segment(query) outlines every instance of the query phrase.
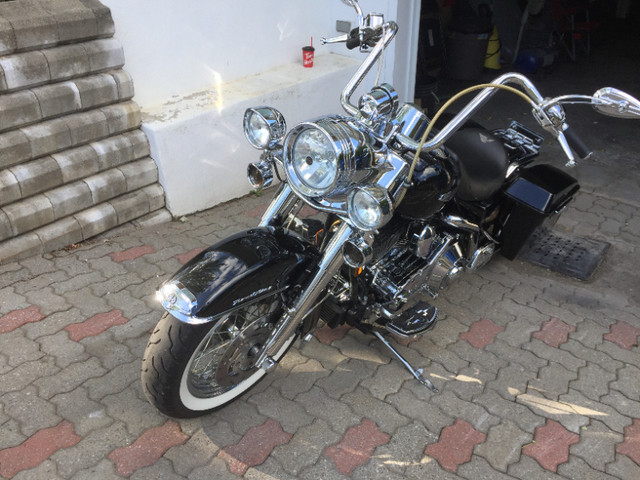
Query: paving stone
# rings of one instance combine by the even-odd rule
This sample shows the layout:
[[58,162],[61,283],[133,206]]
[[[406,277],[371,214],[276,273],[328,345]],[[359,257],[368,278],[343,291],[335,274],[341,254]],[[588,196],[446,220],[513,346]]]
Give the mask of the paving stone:
[[38,379],[51,377],[59,372],[59,368],[55,366],[53,357],[43,357],[39,360],[24,363],[10,370],[6,373],[0,375],[0,383],[3,387],[3,392],[9,392],[18,391],[23,389]]
[[56,414],[73,423],[76,433],[84,438],[92,431],[104,428],[113,423],[114,420],[107,415],[104,406],[89,399],[84,388],[80,387],[70,392],[57,395],[51,398],[50,402],[56,406]]
[[441,467],[451,472],[456,473],[460,465],[470,461],[474,447],[478,444],[484,442],[486,438],[485,434],[474,429],[472,425],[463,420],[458,419],[454,424],[445,428],[440,434],[438,442],[427,445],[424,453],[429,456],[437,460]]
[[568,370],[574,372],[586,365],[585,361],[572,355],[570,352],[550,346],[537,339],[534,339],[529,343],[522,346],[522,348],[531,352],[540,358],[554,362],[563,366]]
[[109,72],[109,73],[113,78],[117,86],[118,99],[122,101],[129,100],[134,97],[134,84],[133,80],[129,74],[124,70],[117,70]]
[[88,146],[82,146],[51,155],[52,158],[56,160],[63,175],[63,179],[64,183],[69,183],[73,181],[82,179],[99,172],[98,157],[94,149]]
[[392,362],[385,364],[379,366],[372,377],[365,379],[360,382],[360,386],[366,388],[372,396],[380,400],[384,400],[389,395],[398,392],[406,380],[413,379],[412,375],[397,362]]
[[[475,448],[474,452],[488,461],[492,468],[503,472],[507,472],[508,466],[520,460],[522,446],[530,442],[533,438],[532,434],[522,430],[513,422],[507,420],[490,428],[486,441]],[[459,473],[464,475],[464,471]]]
[[473,397],[483,392],[487,385],[491,382],[496,379],[496,374],[471,366],[462,370],[454,377],[452,381],[447,384],[447,389],[455,394],[459,398],[468,401],[472,401]]
[[476,401],[472,403],[461,400],[454,393],[444,390],[441,394],[434,396],[432,402],[440,408],[443,412],[451,417],[464,420],[472,425],[474,429],[483,432],[487,432],[491,425],[495,425],[499,423],[499,418],[488,411]]
[[633,365],[626,365],[617,372],[617,380],[610,384],[610,388],[620,391],[622,393],[630,399],[638,399],[638,392],[640,392],[640,369]]
[[272,384],[285,398],[293,399],[299,394],[310,390],[319,378],[327,377],[330,372],[324,369],[320,363],[311,359],[303,364],[294,366],[290,373],[286,376],[276,381]]
[[38,236],[47,251],[57,250],[67,246],[77,244],[83,240],[82,232],[80,224],[73,217],[68,217],[55,221],[56,222],[41,227],[34,231]]
[[[152,205],[150,205],[150,199],[146,192],[155,193],[146,189],[154,186],[135,191],[111,200],[109,202],[115,210],[118,216],[118,223],[122,224],[133,220],[149,213],[152,209]],[[160,186],[155,192],[157,199],[161,199],[162,207],[164,201],[162,195],[164,194]]]
[[80,311],[76,309],[71,309],[66,311],[57,312],[50,314],[44,319],[36,323],[26,324],[23,329],[27,338],[34,339],[47,335],[52,335],[61,330],[68,324],[66,323],[75,319],[79,319],[83,316]]
[[499,369],[507,365],[506,362],[487,350],[481,350],[462,340],[449,346],[448,349],[457,355],[462,359],[468,361],[470,363],[493,373],[497,373]]
[[405,416],[400,414],[396,408],[388,403],[374,398],[369,394],[368,390],[358,387],[355,391],[343,395],[340,400],[350,406],[353,411],[362,417],[366,417],[372,420],[383,431],[389,433],[394,433],[399,427],[408,424],[410,419]]
[[616,375],[603,369],[598,365],[589,363],[586,367],[581,368],[578,373],[578,378],[570,383],[570,387],[581,392],[591,399],[597,401],[609,392],[609,384],[616,379]]
[[[369,464],[374,468],[378,469],[379,473],[376,474],[371,468],[367,470],[373,473],[368,477],[363,475],[364,478],[387,478],[384,474],[397,476],[400,478],[406,478],[405,472],[408,468],[418,466],[424,457],[425,444],[436,442],[440,429],[436,433],[430,432],[421,422],[415,421],[407,425],[398,428],[391,437],[388,443],[380,446],[376,449],[375,456],[370,460]],[[358,474],[363,474],[367,471],[365,467],[358,469]],[[449,419],[445,426],[451,424],[453,420]]]
[[508,420],[515,424],[524,431],[532,434],[536,427],[544,423],[545,420],[543,416],[544,412],[539,415],[535,413],[532,409],[528,408],[528,404],[521,404],[505,399],[493,390],[487,390],[483,394],[476,397],[474,402],[484,407],[492,414],[500,417],[503,421]]
[[[33,156],[29,140],[25,133],[19,130],[15,130],[7,132],[0,133],[0,168],[6,168],[24,161],[32,160]],[[5,199],[0,200],[0,204],[6,204],[10,202],[10,198]],[[9,195],[9,191],[5,191],[7,183],[3,188],[3,194]],[[3,175],[0,179],[6,178]]]
[[640,335],[640,328],[636,328],[623,321],[619,321],[616,323],[611,325],[610,332],[604,336],[604,340],[610,341],[625,349],[629,350],[634,346],[638,346],[638,338]]
[[12,231],[15,236],[29,232],[43,225],[53,222],[55,219],[51,202],[43,195],[37,195],[2,208],[11,222]]
[[98,377],[103,375],[107,372],[99,365],[98,359],[92,358],[85,361],[76,362],[70,365],[66,368],[53,375],[38,379],[33,384],[38,387],[39,395],[48,400],[56,394],[69,392],[83,383],[89,378]]
[[[124,391],[133,383],[139,380],[139,369],[140,359],[136,359],[128,364],[121,364],[107,372],[104,376],[87,380],[82,384],[86,388],[89,394],[89,398],[96,401],[102,401],[107,395],[118,394]],[[139,404],[134,400],[132,400],[135,405]]]
[[238,475],[243,475],[251,467],[263,463],[277,445],[287,444],[293,436],[283,431],[281,425],[275,420],[271,419],[261,425],[253,428],[249,430],[239,443],[226,447],[218,453],[218,457],[226,461],[231,471]]
[[28,323],[37,322],[41,321],[44,317],[40,310],[40,308],[34,305],[25,308],[12,310],[0,317],[0,333],[6,333],[11,332],[18,328],[19,328]]
[[118,41],[112,38],[107,38],[87,42],[83,44],[88,57],[91,72],[99,72],[108,70],[121,68],[124,64],[124,55],[122,47]]
[[87,239],[112,229],[118,225],[118,220],[117,213],[113,206],[107,203],[104,203],[75,214],[74,217],[78,222],[82,230],[83,238]]
[[140,468],[154,464],[171,446],[181,445],[187,441],[187,436],[182,433],[179,426],[176,422],[169,420],[164,425],[147,430],[132,444],[128,446],[119,448],[110,453],[108,457],[116,464],[116,471],[123,476],[128,476]]
[[561,424],[549,419],[545,425],[536,429],[533,443],[528,444],[523,447],[522,453],[533,458],[544,468],[551,471],[556,472],[559,464],[567,462],[569,458],[569,446],[579,442],[579,435],[566,430]]
[[99,170],[106,170],[129,162],[135,159],[133,146],[129,138],[125,133],[117,136],[107,138],[90,144],[95,153]]
[[623,480],[636,480],[640,474],[640,466],[624,455],[618,455],[615,462],[607,465],[607,473]]
[[227,463],[222,459],[218,457],[214,457],[206,466],[195,469],[189,476],[189,480],[208,480],[213,478],[222,480],[233,479],[238,479],[239,477],[229,471]]
[[628,399],[624,394],[612,389],[608,394],[600,398],[600,402],[601,402],[613,408],[622,414],[631,418],[640,418],[640,401]]
[[173,468],[178,475],[185,476],[189,475],[194,469],[207,465],[214,456],[218,453],[219,449],[203,431],[200,429],[193,434],[189,438],[184,444],[172,447],[164,454],[164,458],[170,460]]
[[129,192],[136,190],[155,183],[158,181],[158,170],[154,160],[148,157],[118,167],[118,170],[120,170],[125,178],[128,193]]
[[5,414],[19,423],[21,433],[27,437],[31,436],[39,430],[43,428],[53,427],[59,424],[62,419],[55,413],[55,406],[51,403],[38,397],[35,387],[29,387],[18,392],[14,392],[8,393],[0,397],[2,402],[5,406],[4,410]]
[[561,365],[555,362],[549,362],[549,365],[544,367],[539,370],[538,377],[529,381],[528,388],[535,391],[546,398],[557,400],[561,394],[567,393],[570,382],[578,378],[578,372],[571,371],[565,368]]
[[336,444],[340,441],[341,437],[331,430],[330,426],[324,421],[320,419],[316,419],[312,424],[301,428],[295,433],[286,445],[276,446],[271,453],[271,457],[278,461],[282,466],[286,472],[296,477],[302,470],[316,463],[318,459],[329,446]]
[[[589,425],[582,428],[580,432],[580,442],[571,447],[570,452],[572,456],[577,456],[589,466],[593,469],[601,472],[605,471],[606,465],[614,461],[616,455],[615,448],[623,439],[622,434],[613,432],[603,423],[596,420],[592,420]],[[559,473],[563,473],[562,469]]]
[[490,478],[493,480],[513,480],[511,476],[498,472],[484,459],[475,455],[473,455],[470,461],[459,466],[457,473],[460,477],[470,479]]
[[597,350],[605,353],[616,360],[620,361],[626,364],[634,366],[637,368],[640,368],[640,359],[637,351],[623,349],[616,345],[611,342],[603,342],[602,344],[596,347]]
[[587,347],[578,341],[570,340],[567,343],[562,345],[561,349],[568,351],[573,355],[586,361],[590,364],[595,364],[604,370],[608,373],[614,373],[623,366],[622,362],[614,359],[608,355],[592,348]]
[[391,395],[385,400],[397,409],[400,414],[408,419],[422,423],[432,435],[437,435],[446,426],[451,424],[454,418],[449,415],[444,413],[434,402],[429,401],[425,401],[417,397],[413,392],[408,389],[404,389],[395,394]]
[[79,93],[75,82],[67,81],[43,86],[32,89],[31,92],[36,96],[36,104],[38,104],[41,110],[43,119],[51,118],[62,115],[79,111],[82,107]]
[[348,405],[329,396],[325,390],[316,385],[309,391],[301,394],[295,399],[298,404],[302,405],[310,416],[321,419],[327,422],[335,432],[342,432],[350,426],[357,424],[359,420],[359,416],[354,413]]
[[335,464],[338,471],[343,474],[350,475],[355,468],[368,462],[376,447],[388,443],[390,436],[379,429],[376,423],[365,417],[359,425],[350,428],[339,443],[326,449],[324,455],[330,458]]
[[351,359],[341,363],[331,372],[329,376],[319,379],[315,384],[323,389],[329,396],[338,399],[344,394],[351,392],[356,388],[360,381],[371,376],[373,372],[370,365],[364,361],[355,359]]
[[293,433],[299,428],[312,423],[313,419],[304,409],[302,405],[287,399],[271,388],[263,392],[257,394],[250,397],[249,401],[257,406],[259,412],[264,415],[278,421],[285,432]]
[[74,362],[86,360],[88,357],[82,345],[70,340],[66,332],[61,331],[53,335],[39,337],[37,343],[40,347],[41,351],[55,358],[55,364],[61,368],[65,368]]

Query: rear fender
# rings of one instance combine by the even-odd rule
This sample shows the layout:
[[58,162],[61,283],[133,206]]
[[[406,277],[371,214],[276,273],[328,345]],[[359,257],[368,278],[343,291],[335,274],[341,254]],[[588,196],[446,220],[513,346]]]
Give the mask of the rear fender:
[[244,305],[278,293],[303,282],[309,265],[318,258],[317,249],[296,234],[281,228],[260,227],[240,232],[217,243],[203,251],[185,265],[159,288],[158,296],[165,310],[180,320],[195,324],[211,322],[222,314]]

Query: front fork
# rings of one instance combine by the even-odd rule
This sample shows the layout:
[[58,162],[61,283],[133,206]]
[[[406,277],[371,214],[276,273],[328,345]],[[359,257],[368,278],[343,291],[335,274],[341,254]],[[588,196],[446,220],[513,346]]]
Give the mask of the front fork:
[[[321,293],[326,287],[331,279],[338,273],[344,262],[342,247],[353,236],[354,230],[347,222],[342,222],[338,229],[333,234],[325,248],[311,279],[295,301],[293,306],[287,309],[276,325],[266,342],[262,351],[255,364],[266,371],[272,370],[276,365],[273,356],[283,347],[285,343],[295,332],[298,326],[311,310]],[[276,218],[281,217],[293,206],[297,199],[295,195],[287,184],[282,184],[278,193],[265,212],[260,223],[261,227],[271,225]]]

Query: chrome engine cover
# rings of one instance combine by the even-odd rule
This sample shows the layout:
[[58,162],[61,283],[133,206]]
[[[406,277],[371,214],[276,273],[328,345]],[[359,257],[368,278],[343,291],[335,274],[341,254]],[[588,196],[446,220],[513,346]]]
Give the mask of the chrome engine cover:
[[429,254],[422,258],[416,255],[416,250],[409,245],[400,246],[395,248],[387,255],[369,268],[373,273],[371,285],[384,300],[396,308],[407,302],[411,297],[424,292],[435,298],[441,290],[445,288],[458,278],[465,269],[469,262],[464,256],[461,246],[457,239],[449,235],[438,235],[431,246]]

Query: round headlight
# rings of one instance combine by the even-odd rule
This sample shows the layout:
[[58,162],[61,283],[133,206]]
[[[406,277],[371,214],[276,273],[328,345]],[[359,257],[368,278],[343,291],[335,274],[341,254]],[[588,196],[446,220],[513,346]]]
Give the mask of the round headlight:
[[291,151],[291,167],[296,177],[300,182],[303,192],[313,196],[320,195],[331,189],[335,182],[338,175],[338,159],[330,139],[321,131],[317,129],[305,129],[297,136],[292,144]]
[[348,212],[351,222],[358,228],[365,231],[369,231],[377,229],[383,226],[389,221],[393,214],[393,207],[392,202],[387,192],[383,188],[376,186],[361,186],[353,190],[350,194],[348,200]]
[[303,123],[292,129],[285,141],[284,148],[284,165],[291,187],[302,195],[314,197],[343,192],[351,180],[356,170],[369,165],[372,156],[363,134],[341,117],[327,117],[312,123]]
[[244,130],[246,138],[253,147],[260,149],[271,148],[282,141],[286,132],[286,123],[284,117],[279,111],[269,107],[258,107],[256,108],[250,108],[245,111],[244,120]]

